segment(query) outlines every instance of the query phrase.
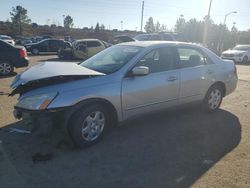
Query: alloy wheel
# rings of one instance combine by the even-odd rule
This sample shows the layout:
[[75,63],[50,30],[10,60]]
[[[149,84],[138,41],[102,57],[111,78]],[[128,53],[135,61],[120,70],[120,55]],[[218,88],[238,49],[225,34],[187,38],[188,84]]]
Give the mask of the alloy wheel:
[[211,110],[215,110],[220,104],[222,99],[222,94],[220,90],[219,89],[216,89],[212,90],[209,96],[208,101],[208,106]]
[[90,142],[95,140],[100,136],[103,131],[105,124],[105,116],[102,112],[98,111],[94,111],[96,112],[93,112],[86,117],[82,125],[82,127],[81,131],[83,139]]

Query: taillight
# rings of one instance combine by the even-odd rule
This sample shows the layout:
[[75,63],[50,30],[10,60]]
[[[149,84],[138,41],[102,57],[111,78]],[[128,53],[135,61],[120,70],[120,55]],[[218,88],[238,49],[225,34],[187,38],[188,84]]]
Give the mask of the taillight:
[[27,56],[27,54],[26,49],[22,48],[22,50],[21,48],[19,52],[20,58],[28,57]]

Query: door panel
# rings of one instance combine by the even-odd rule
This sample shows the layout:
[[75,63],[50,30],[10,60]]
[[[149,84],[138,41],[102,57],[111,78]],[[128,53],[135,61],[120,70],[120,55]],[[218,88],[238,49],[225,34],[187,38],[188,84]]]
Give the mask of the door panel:
[[[125,119],[135,115],[163,109],[174,105],[178,103],[179,91],[180,80],[179,71],[175,66],[175,61],[173,57],[168,57],[172,53],[171,49],[165,53],[163,51],[153,51],[146,55],[147,58],[142,58],[137,66],[143,65],[149,67],[149,72],[151,68],[151,72],[147,75],[143,76],[132,76],[124,78],[122,84],[122,98],[123,114]],[[169,65],[166,66],[161,66],[161,63],[165,63]],[[151,61],[147,62],[149,58]],[[154,55],[151,57],[152,53]],[[174,70],[167,70],[172,69]]]
[[209,68],[213,66],[214,65],[211,65],[207,64],[206,59],[201,52],[196,49],[190,48],[180,48],[178,49],[180,60],[180,78],[181,82],[180,89],[180,104],[188,102],[199,101],[203,99],[208,88],[212,81],[211,78],[213,71],[211,72]]
[[79,44],[78,42],[74,48],[73,46],[73,52],[75,57],[78,58],[83,59],[87,57],[88,55],[88,50],[86,42],[79,42]]

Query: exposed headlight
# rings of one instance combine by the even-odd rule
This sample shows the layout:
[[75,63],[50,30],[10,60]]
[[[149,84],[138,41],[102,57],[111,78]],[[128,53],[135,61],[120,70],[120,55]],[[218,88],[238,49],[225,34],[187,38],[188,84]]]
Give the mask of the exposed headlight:
[[238,57],[242,57],[244,54],[244,53],[240,53],[235,55]]
[[27,97],[24,98],[19,101],[16,106],[19,107],[26,109],[33,110],[42,110],[47,108],[47,107],[57,95],[57,92],[53,92],[55,93],[50,93],[38,95]]

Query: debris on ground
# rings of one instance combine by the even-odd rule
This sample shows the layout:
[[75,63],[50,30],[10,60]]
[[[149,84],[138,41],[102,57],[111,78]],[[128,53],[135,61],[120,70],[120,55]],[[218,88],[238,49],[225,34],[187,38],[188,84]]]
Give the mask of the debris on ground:
[[212,160],[203,160],[203,164],[208,165],[210,165],[214,163]]
[[14,128],[9,128],[9,132],[12,133],[13,132],[25,134],[31,134],[31,131],[26,130],[22,129]]

